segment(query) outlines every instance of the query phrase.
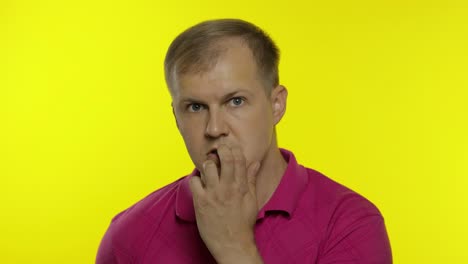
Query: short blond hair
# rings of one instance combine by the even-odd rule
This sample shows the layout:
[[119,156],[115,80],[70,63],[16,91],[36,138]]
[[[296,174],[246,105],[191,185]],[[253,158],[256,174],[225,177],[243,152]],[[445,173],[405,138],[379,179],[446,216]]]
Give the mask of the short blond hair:
[[279,84],[278,63],[279,65],[279,49],[270,37],[263,30],[251,23],[240,19],[219,19],[205,21],[190,27],[175,38],[169,47],[165,58],[164,65],[166,82],[171,92],[173,88],[173,80],[178,76],[189,73],[202,73],[211,69],[225,49],[221,45],[217,45],[222,40],[230,38],[240,38],[250,49],[255,60],[266,89],[270,91]]

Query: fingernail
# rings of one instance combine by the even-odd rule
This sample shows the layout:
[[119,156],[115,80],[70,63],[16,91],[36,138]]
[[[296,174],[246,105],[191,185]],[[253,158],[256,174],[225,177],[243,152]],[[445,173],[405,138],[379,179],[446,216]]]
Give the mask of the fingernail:
[[203,170],[206,170],[206,167],[210,165],[211,163],[211,165],[215,165],[215,163],[213,161],[209,160],[208,160],[204,162],[203,165]]

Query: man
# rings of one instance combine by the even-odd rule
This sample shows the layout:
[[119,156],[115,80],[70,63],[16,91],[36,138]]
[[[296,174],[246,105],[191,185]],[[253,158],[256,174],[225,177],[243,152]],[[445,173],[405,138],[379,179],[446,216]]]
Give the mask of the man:
[[191,174],[154,192],[114,218],[101,243],[96,262],[100,264],[121,263],[304,263],[392,263],[391,251],[383,219],[377,208],[366,199],[314,170],[298,165],[292,152],[278,148],[275,128],[286,111],[287,89],[279,83],[278,73],[279,51],[271,39],[260,29],[250,23],[240,20],[224,19],[203,22],[187,30],[177,37],[170,46],[165,59],[166,81],[172,97],[173,114],[195,168]]

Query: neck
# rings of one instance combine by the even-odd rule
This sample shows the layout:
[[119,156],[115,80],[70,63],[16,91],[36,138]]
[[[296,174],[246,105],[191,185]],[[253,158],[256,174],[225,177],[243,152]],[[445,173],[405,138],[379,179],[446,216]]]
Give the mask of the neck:
[[276,145],[267,153],[261,165],[260,171],[258,172],[257,177],[256,183],[257,201],[258,208],[259,210],[266,204],[273,194],[279,184],[288,164],[284,159],[280,151]]

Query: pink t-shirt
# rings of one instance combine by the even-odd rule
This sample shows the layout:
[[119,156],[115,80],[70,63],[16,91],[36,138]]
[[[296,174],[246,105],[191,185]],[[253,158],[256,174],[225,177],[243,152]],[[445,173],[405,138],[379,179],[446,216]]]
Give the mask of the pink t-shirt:
[[[285,149],[280,149],[283,156],[288,163],[287,169],[272,197],[259,212],[255,229],[256,244],[265,264],[306,263],[362,264],[373,263],[383,264],[392,263],[391,250],[383,218],[379,211],[371,202],[349,189],[335,182],[318,172],[298,164],[293,154]],[[130,263],[210,264],[216,263],[200,237],[197,228],[191,194],[188,183],[188,179],[199,172],[195,169],[192,173],[154,192],[128,209],[115,216],[101,242],[96,261],[97,264]]]

